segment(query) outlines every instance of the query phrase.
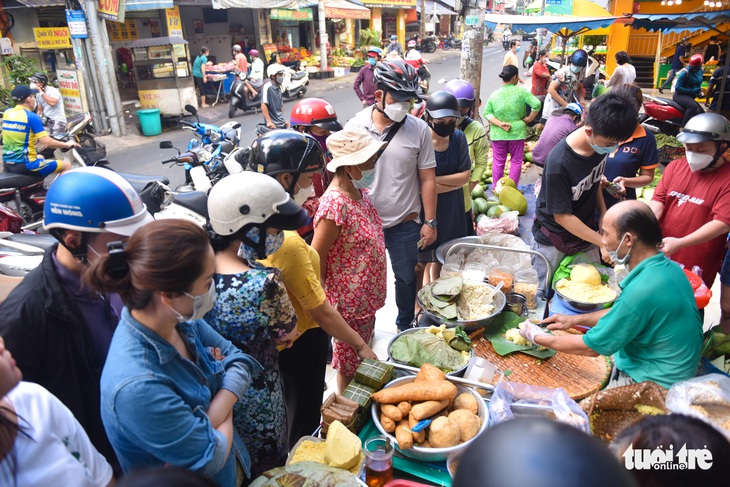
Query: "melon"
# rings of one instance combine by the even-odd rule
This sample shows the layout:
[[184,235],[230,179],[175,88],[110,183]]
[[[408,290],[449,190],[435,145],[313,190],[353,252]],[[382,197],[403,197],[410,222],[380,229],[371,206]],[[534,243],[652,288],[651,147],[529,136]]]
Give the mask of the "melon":
[[510,186],[504,186],[499,195],[499,199],[500,203],[508,207],[513,211],[517,211],[520,216],[524,215],[526,213],[528,204],[526,199],[520,191]]

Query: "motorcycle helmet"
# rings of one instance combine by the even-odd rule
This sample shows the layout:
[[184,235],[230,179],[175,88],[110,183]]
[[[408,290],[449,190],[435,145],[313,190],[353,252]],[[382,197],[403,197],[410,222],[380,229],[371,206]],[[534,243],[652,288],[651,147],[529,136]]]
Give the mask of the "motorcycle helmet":
[[437,91],[431,95],[426,103],[426,111],[431,119],[437,119],[449,117],[460,117],[459,107],[457,99],[453,94],[446,91]]
[[368,48],[367,53],[368,55],[373,54],[377,55],[378,57],[382,57],[382,49],[381,49],[378,47],[370,46],[372,47]]
[[419,83],[418,76],[415,70],[412,66],[401,59],[391,59],[376,64],[374,72],[374,79],[375,83],[378,88],[388,92],[397,101],[409,101],[413,99],[421,100],[417,92],[419,88]]
[[289,173],[293,175],[293,179],[287,192],[292,195],[300,173],[321,171],[325,165],[325,156],[323,150],[317,140],[310,135],[290,130],[273,130],[263,135],[255,141],[250,148],[248,166],[252,171],[273,176],[280,174]]
[[284,65],[277,63],[271,63],[267,68],[267,77],[271,78],[279,74],[279,73],[283,73],[286,69]]
[[459,107],[464,108],[470,108],[474,105],[475,97],[475,93],[471,84],[467,81],[460,79],[454,79],[444,85],[444,91],[451,93],[457,98]]
[[290,124],[292,128],[303,126],[316,126],[323,129],[331,131],[338,131],[343,129],[342,125],[337,119],[337,115],[335,110],[330,103],[322,99],[316,98],[305,98],[296,103],[292,110],[290,117]]
[[569,104],[565,106],[563,112],[568,111],[569,111],[577,115],[581,118],[583,117],[583,109],[581,105],[577,103],[569,103]]
[[233,52],[241,52],[242,50],[241,46],[238,44],[234,44],[232,47]]
[[407,47],[411,48],[415,48],[416,46],[416,41],[414,40],[409,40],[407,44]]
[[48,77],[45,74],[41,72],[36,72],[30,77],[30,81],[36,83],[40,83],[46,86],[48,85],[49,81]]
[[128,181],[118,174],[108,169],[93,167],[84,167],[71,170],[59,176],[51,185],[47,192],[44,207],[44,228],[65,246],[63,230],[75,230],[83,233],[78,248],[67,248],[75,258],[85,262],[89,233],[112,233],[127,237],[131,236],[137,229],[154,220],[138,194]]
[[701,67],[704,63],[704,59],[702,54],[696,53],[691,56],[689,62],[689,66],[694,67]]
[[396,42],[398,38],[397,35],[394,34],[390,36],[390,39],[391,41],[396,40]]
[[259,53],[258,50],[254,49],[252,49],[249,51],[249,55],[253,58],[258,57]]
[[577,49],[579,50],[574,51],[570,57],[570,63],[575,66],[584,67],[587,65],[588,57],[586,51],[582,49]]
[[730,121],[720,114],[714,113],[702,113],[691,118],[686,124],[682,131],[676,138],[683,143],[698,143],[706,141],[726,142],[730,142]]
[[530,485],[538,485],[542,487],[611,487],[616,486],[633,487],[638,485],[629,471],[612,454],[609,449],[594,438],[572,426],[544,418],[533,417],[513,419],[493,426],[472,441],[461,457],[453,482],[453,487],[469,487],[477,485],[492,485],[504,487],[522,487]]

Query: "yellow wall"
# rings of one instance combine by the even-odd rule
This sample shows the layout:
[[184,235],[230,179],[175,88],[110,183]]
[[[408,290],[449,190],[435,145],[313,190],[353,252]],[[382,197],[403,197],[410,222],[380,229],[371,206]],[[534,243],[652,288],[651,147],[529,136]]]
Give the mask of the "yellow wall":
[[405,46],[405,27],[406,9],[397,9],[396,12],[396,34],[401,45]]
[[[651,2],[637,2],[640,4],[638,14],[676,14],[693,12],[704,6],[704,0],[683,0],[682,5],[662,6],[659,1]],[[622,11],[618,14],[633,12],[632,8],[631,9]]]
[[383,32],[382,19],[382,8],[371,8],[371,12],[370,27],[371,29]]
[[[620,51],[627,51],[631,28],[625,24],[615,23],[609,26],[609,33],[607,41],[606,70],[609,74],[613,72],[617,66],[615,59],[615,54]],[[633,0],[614,0],[612,7],[612,15],[619,16],[633,11]]]

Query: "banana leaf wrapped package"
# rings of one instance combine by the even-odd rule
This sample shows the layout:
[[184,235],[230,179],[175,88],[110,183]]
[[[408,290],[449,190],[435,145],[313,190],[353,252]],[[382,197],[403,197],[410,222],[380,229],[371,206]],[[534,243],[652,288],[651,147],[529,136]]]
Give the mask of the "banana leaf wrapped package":
[[458,370],[465,366],[470,356],[469,352],[462,352],[452,348],[447,341],[440,337],[424,330],[411,333],[406,333],[394,340],[390,347],[389,352],[393,360],[415,367],[420,367],[428,362],[446,373]]

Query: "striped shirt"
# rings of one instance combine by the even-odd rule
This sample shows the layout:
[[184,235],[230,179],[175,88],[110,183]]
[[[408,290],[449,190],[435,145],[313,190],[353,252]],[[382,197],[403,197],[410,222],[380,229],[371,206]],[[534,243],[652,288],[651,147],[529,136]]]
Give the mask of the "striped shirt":
[[21,105],[18,105],[5,111],[3,115],[2,132],[2,140],[4,148],[3,155],[3,162],[10,164],[24,164],[35,161],[37,157],[36,148],[36,144],[37,140],[48,135],[40,117],[36,114],[28,110]]

